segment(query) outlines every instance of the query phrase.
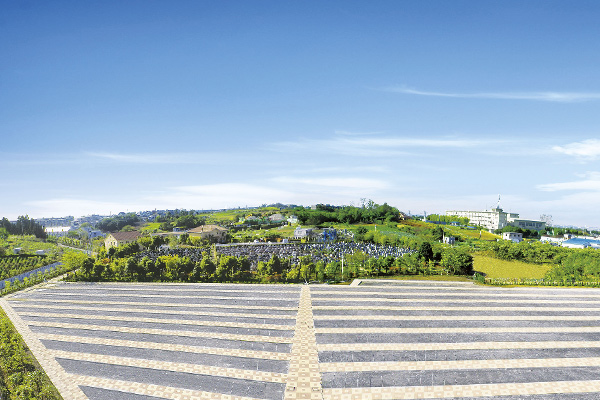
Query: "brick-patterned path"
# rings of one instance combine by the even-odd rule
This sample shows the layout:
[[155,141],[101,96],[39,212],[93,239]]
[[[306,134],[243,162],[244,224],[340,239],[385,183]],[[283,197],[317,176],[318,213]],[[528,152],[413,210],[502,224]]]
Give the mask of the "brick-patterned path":
[[251,399],[293,400],[298,399],[350,400],[355,399],[403,399],[588,400],[600,398],[600,289],[488,288],[465,283],[373,280],[350,286],[304,285],[132,284],[80,284],[52,283],[2,299],[0,303],[66,400]]

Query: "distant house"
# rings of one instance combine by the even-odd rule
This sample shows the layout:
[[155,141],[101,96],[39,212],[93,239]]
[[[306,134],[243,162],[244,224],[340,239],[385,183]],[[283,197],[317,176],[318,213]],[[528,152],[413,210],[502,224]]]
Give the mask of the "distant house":
[[203,225],[196,228],[187,231],[190,237],[199,237],[203,239],[207,239],[219,243],[225,243],[227,239],[227,235],[228,231],[227,229],[217,225]]
[[116,232],[110,233],[106,236],[105,241],[105,247],[107,250],[112,247],[117,247],[121,245],[130,243],[134,242],[141,237],[141,233],[137,231],[131,231],[129,232]]
[[411,219],[411,217],[407,214],[403,212],[399,212],[399,220],[401,220],[402,221]]
[[292,224],[297,224],[299,221],[297,216],[295,215],[291,215],[287,218],[287,222],[291,223]]
[[295,229],[294,234],[294,238],[296,239],[309,238],[314,237],[315,233],[313,228],[299,228],[299,227]]
[[80,228],[87,233],[89,239],[94,239],[98,237],[102,237],[105,235],[99,230],[94,230],[88,227],[86,227]]
[[444,236],[443,239],[443,243],[451,245],[454,245],[455,243],[455,237],[453,236]]
[[503,232],[502,234],[502,238],[505,240],[509,240],[516,243],[520,243],[523,239],[523,235],[522,233],[512,232]]
[[268,217],[269,221],[273,223],[276,223],[285,221],[285,217],[282,214],[278,213],[276,214],[274,214]]

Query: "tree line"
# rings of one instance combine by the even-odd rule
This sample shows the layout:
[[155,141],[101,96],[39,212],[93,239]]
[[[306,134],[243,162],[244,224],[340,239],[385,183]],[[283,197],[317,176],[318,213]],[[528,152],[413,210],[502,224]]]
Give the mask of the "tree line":
[[46,239],[47,235],[44,227],[33,219],[29,218],[26,214],[26,216],[19,216],[16,222],[12,224],[5,216],[0,222],[0,230],[3,230],[5,233],[13,235],[33,235],[37,238]]
[[119,231],[128,225],[134,225],[139,222],[140,222],[140,218],[134,213],[127,213],[127,214],[109,217],[103,219],[95,225],[97,228],[103,231],[110,232],[114,232]]
[[301,256],[297,262],[273,254],[268,262],[259,261],[254,270],[248,257],[218,254],[215,247],[204,248],[200,259],[173,253],[151,257],[139,252],[142,248],[155,249],[162,243],[158,236],[117,247],[113,247],[106,251],[100,251],[94,259],[78,252],[68,252],[63,257],[63,263],[70,269],[78,269],[71,279],[90,281],[142,281],[165,282],[284,282],[291,283],[315,280],[320,281],[399,275],[431,275],[436,274],[459,275],[471,275],[473,263],[471,255],[465,249],[439,245],[432,246],[428,241],[422,242],[418,252],[398,257],[391,256],[373,257],[359,251],[344,256],[342,261],[326,261],[308,256]]
[[379,205],[370,201],[362,207],[348,206],[333,206],[318,204],[314,210],[300,207],[293,210],[301,224],[316,225],[320,225],[328,222],[353,224],[358,223],[382,223],[395,221],[399,221],[400,213],[398,209],[390,206],[386,203]]
[[425,217],[428,221],[448,223],[452,223],[454,222],[459,224],[465,226],[469,224],[469,218],[465,217],[451,216],[434,214],[430,214]]

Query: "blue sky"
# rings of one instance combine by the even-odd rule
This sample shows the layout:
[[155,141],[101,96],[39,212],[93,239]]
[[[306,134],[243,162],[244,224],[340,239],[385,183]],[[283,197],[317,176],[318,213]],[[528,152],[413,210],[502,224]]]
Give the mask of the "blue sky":
[[600,56],[600,3],[593,1],[374,1],[144,1],[1,1],[0,20],[0,216],[58,216],[169,208],[199,209],[250,206],[278,202],[308,205],[316,203],[357,204],[364,197],[414,213],[442,213],[449,209],[485,209],[495,205],[501,193],[501,206],[528,219],[551,213],[556,224],[600,227]]

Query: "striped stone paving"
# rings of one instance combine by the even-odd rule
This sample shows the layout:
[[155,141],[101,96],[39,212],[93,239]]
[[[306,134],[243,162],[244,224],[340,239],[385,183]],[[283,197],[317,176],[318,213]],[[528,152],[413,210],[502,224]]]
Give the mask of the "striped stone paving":
[[600,289],[508,288],[481,287],[469,283],[367,280],[350,286],[305,285],[117,284],[51,283],[1,299],[1,305],[66,400],[253,399],[297,400],[302,399],[350,400],[357,399],[409,399],[584,400],[600,398]]

